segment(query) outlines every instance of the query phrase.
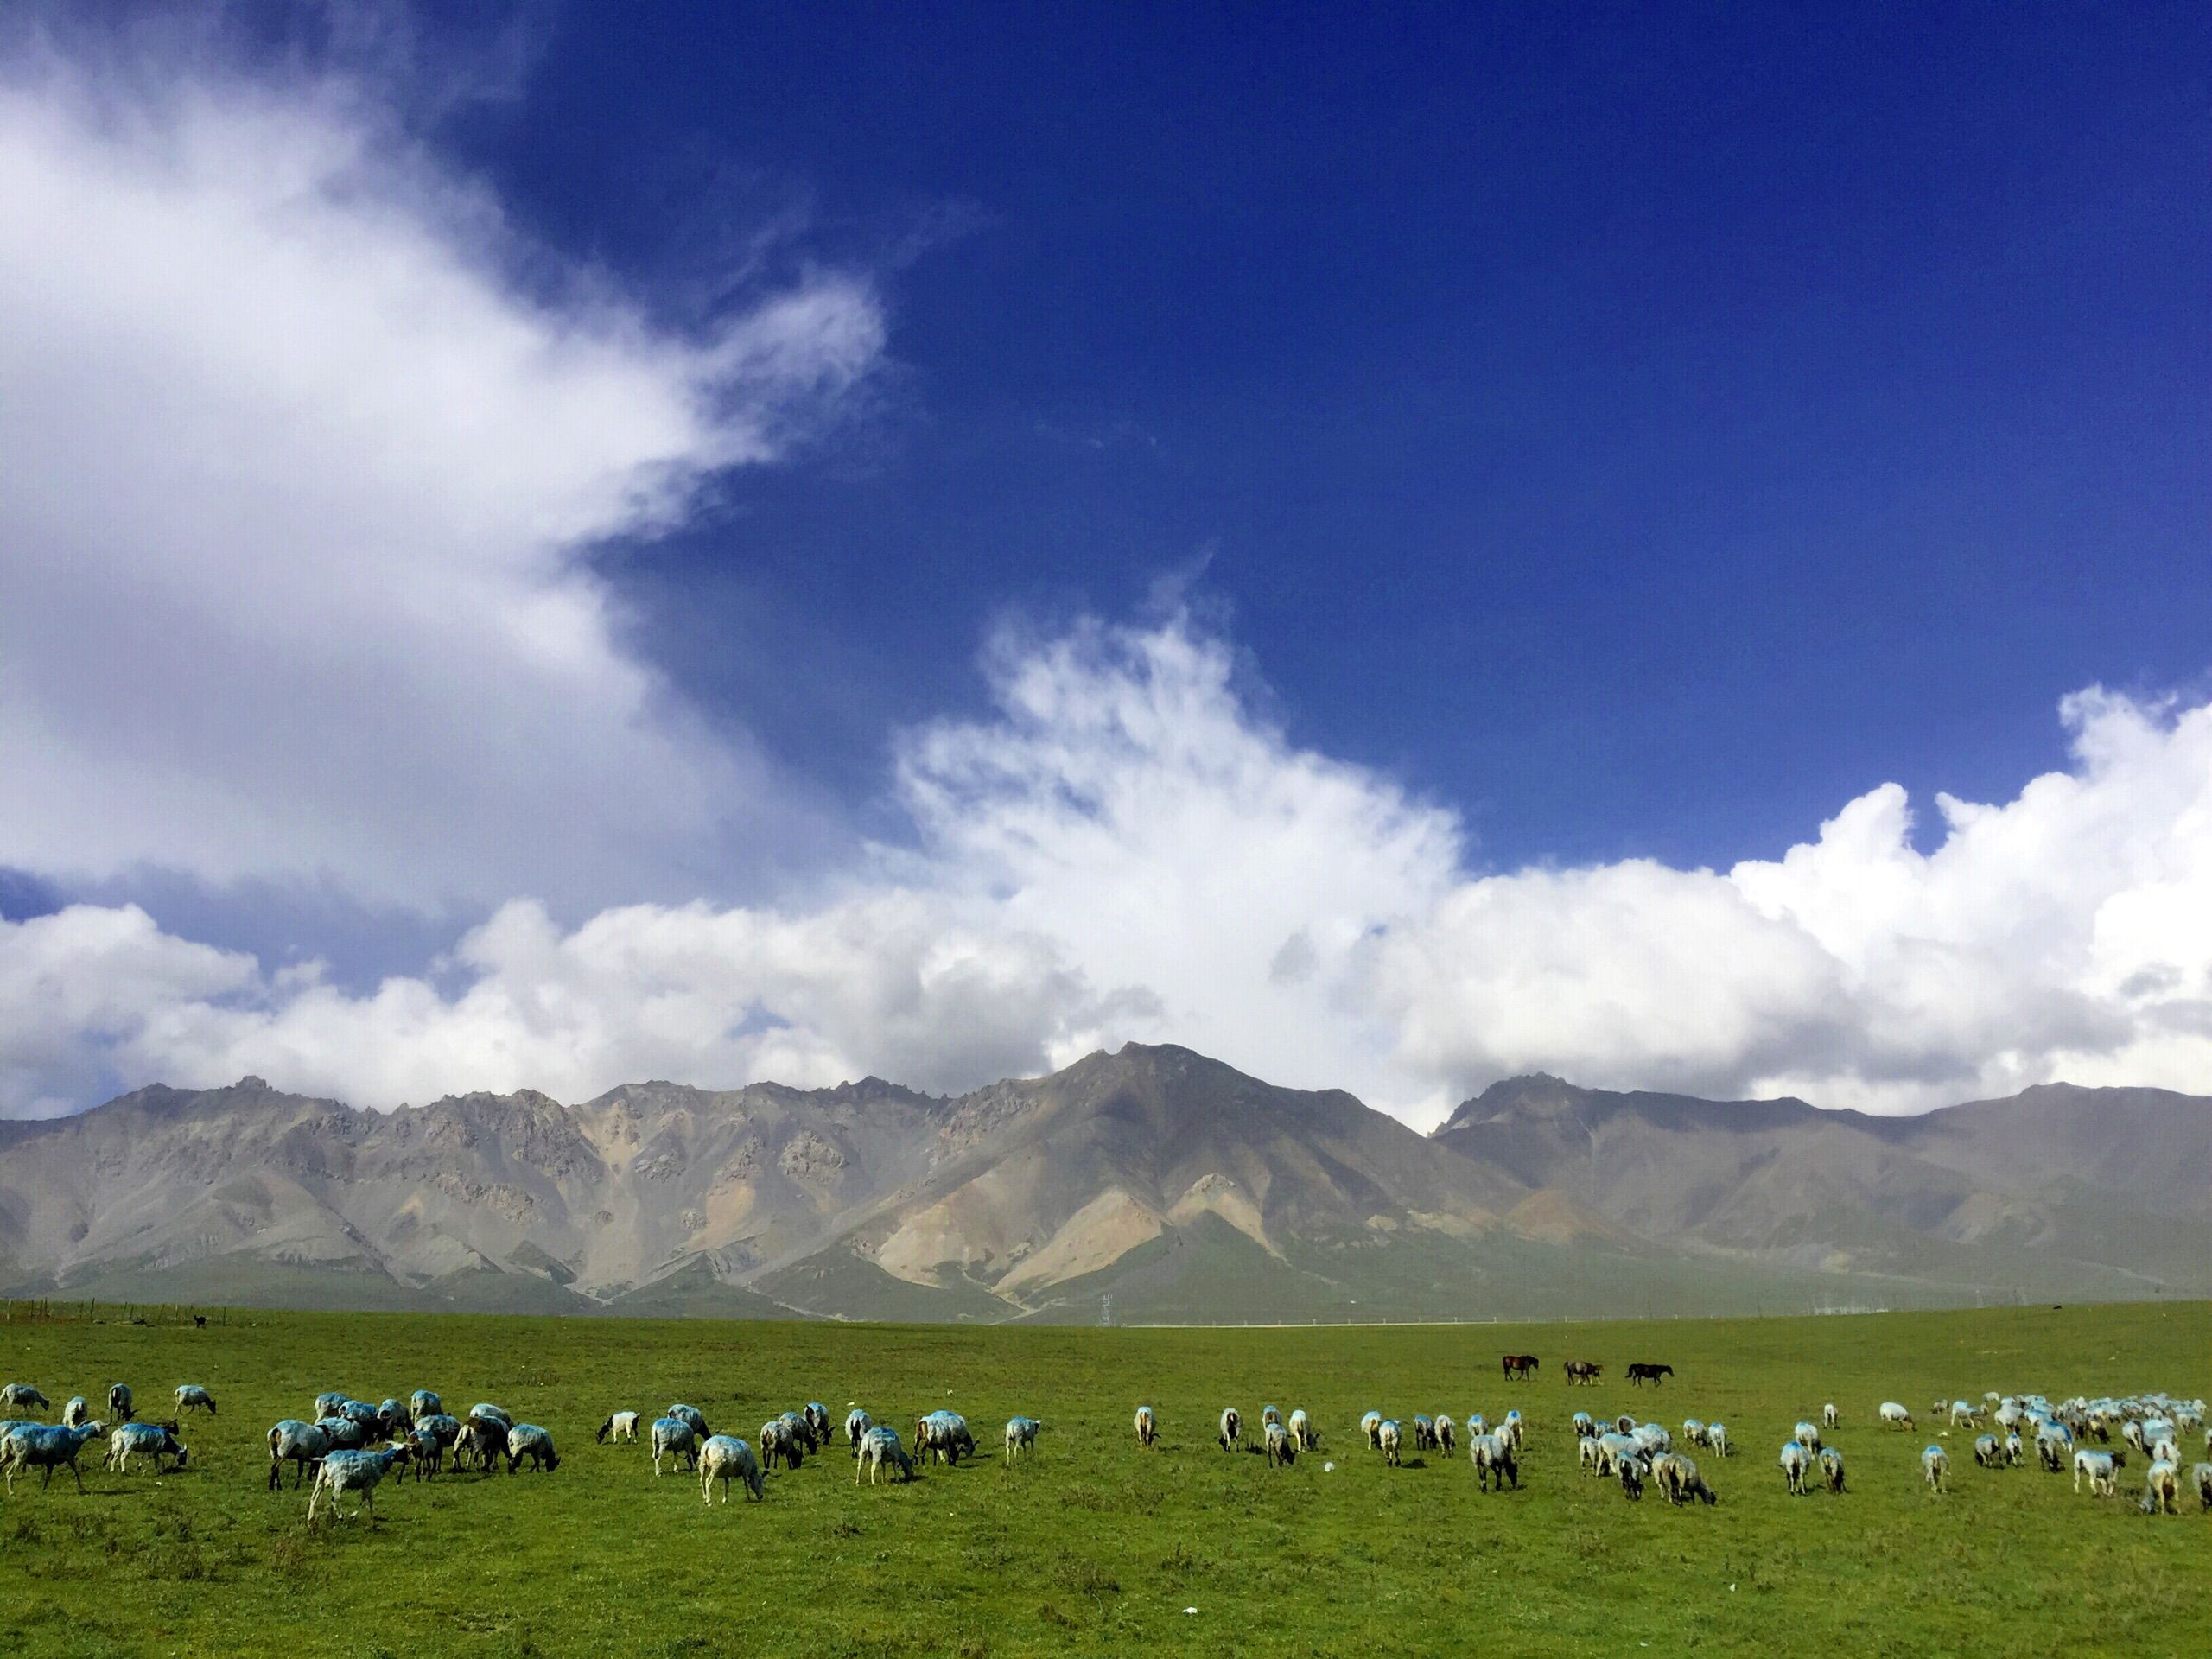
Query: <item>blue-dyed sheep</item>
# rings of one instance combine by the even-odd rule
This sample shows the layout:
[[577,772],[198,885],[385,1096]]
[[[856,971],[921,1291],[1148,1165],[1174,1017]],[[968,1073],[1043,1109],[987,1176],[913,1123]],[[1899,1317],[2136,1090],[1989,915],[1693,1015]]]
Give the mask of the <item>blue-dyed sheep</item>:
[[1788,1491],[1793,1495],[1807,1495],[1809,1490],[1806,1480],[1813,1466],[1812,1453],[1800,1442],[1793,1439],[1783,1446],[1778,1457],[1778,1464],[1785,1475]]
[[76,1460],[84,1445],[106,1433],[103,1425],[96,1421],[79,1427],[29,1425],[12,1428],[0,1444],[0,1462],[4,1462],[6,1491],[12,1495],[14,1477],[20,1471],[35,1466],[41,1471],[41,1491],[48,1484],[55,1466],[69,1466],[80,1493],[86,1490]]
[[1395,1420],[1384,1419],[1379,1426],[1375,1438],[1387,1466],[1402,1466],[1402,1428]]
[[1924,1448],[1921,1459],[1924,1480],[1932,1490],[1939,1493],[1944,1491],[1949,1471],[1949,1460],[1947,1451],[1939,1445],[1931,1443]]
[[866,1470],[869,1484],[876,1484],[878,1473],[887,1465],[896,1470],[903,1482],[914,1478],[914,1461],[903,1447],[894,1430],[887,1426],[877,1425],[865,1432],[857,1451],[855,1481],[858,1484],[862,1469]]
[[118,1472],[127,1473],[130,1456],[151,1459],[157,1476],[165,1473],[164,1461],[173,1459],[175,1468],[182,1469],[188,1462],[188,1448],[176,1440],[172,1427],[168,1424],[134,1423],[118,1426],[110,1435],[110,1450],[104,1460],[105,1466]]
[[664,1472],[661,1467],[663,1458],[687,1460],[687,1466],[696,1469],[698,1439],[688,1420],[672,1416],[665,1416],[653,1421],[650,1433],[650,1446],[655,1473],[658,1476]]
[[1263,1450],[1270,1467],[1291,1465],[1294,1461],[1298,1448],[1287,1430],[1280,1421],[1264,1423]]
[[318,1502],[327,1495],[333,1515],[343,1515],[337,1503],[341,1493],[354,1492],[359,1495],[361,1508],[368,1513],[372,1528],[377,1524],[373,1505],[373,1491],[395,1466],[404,1466],[412,1455],[404,1446],[377,1450],[334,1450],[323,1459],[311,1488],[307,1519],[312,1524]]

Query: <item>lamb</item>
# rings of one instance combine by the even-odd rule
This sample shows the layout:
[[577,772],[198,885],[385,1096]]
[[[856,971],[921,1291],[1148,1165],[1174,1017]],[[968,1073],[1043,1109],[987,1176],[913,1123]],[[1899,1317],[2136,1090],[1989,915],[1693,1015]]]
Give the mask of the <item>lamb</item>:
[[1413,1438],[1415,1450],[1421,1452],[1437,1448],[1437,1441],[1433,1418],[1425,1414],[1416,1414],[1412,1420]]
[[1694,1498],[1710,1506],[1717,1503],[1717,1495],[1704,1479],[1694,1461],[1687,1457],[1669,1452],[1653,1461],[1653,1475],[1669,1504],[1678,1507]]
[[1802,1443],[1793,1440],[1783,1446],[1779,1454],[1778,1463],[1785,1475],[1788,1491],[1793,1495],[1806,1495],[1808,1491],[1807,1478],[1812,1465],[1812,1456]]
[[1440,1414],[1434,1419],[1433,1429],[1440,1452],[1447,1458],[1456,1454],[1457,1435],[1455,1424],[1450,1416]]
[[2102,1452],[2082,1449],[2075,1452],[2073,1461],[2075,1490],[2079,1493],[2083,1475],[2089,1478],[2091,1496],[2115,1496],[2117,1471],[2126,1464],[2125,1452]]
[[38,1466],[42,1471],[41,1490],[48,1485],[54,1466],[69,1466],[80,1494],[86,1490],[76,1460],[84,1445],[106,1433],[103,1425],[98,1420],[79,1427],[29,1425],[12,1428],[0,1444],[0,1462],[4,1462],[6,1491],[12,1497],[14,1476],[21,1470]]
[[857,1451],[855,1484],[859,1482],[861,1468],[866,1468],[870,1485],[875,1484],[878,1474],[887,1463],[897,1470],[902,1481],[911,1481],[914,1477],[914,1462],[902,1446],[894,1430],[887,1426],[875,1426],[865,1432]]
[[1386,1419],[1380,1424],[1376,1432],[1376,1441],[1382,1453],[1387,1466],[1402,1466],[1402,1429],[1396,1421]]
[[1222,1449],[1231,1452],[1238,1448],[1242,1416],[1234,1406],[1224,1409],[1220,1416],[1217,1440]]
[[2161,1459],[2152,1463],[2146,1472],[2146,1487],[2142,1506],[2146,1514],[2178,1515],[2177,1502],[2180,1485],[2178,1465],[2171,1459]]
[[1156,1415],[1149,1405],[1141,1405],[1137,1408],[1135,1417],[1135,1428],[1141,1449],[1154,1445],[1157,1433]]
[[1824,1428],[1832,1429],[1839,1427],[1839,1414],[1837,1406],[1831,1401],[1824,1404],[1821,1414],[1821,1425]]
[[[1310,1452],[1318,1447],[1319,1438],[1318,1432],[1313,1429],[1307,1413],[1302,1408],[1295,1408],[1290,1414],[1287,1423],[1287,1431],[1300,1451]],[[1450,1419],[1443,1419],[1439,1421],[1448,1430]]]
[[1795,1427],[1793,1438],[1809,1452],[1816,1455],[1821,1448],[1821,1432],[1818,1427],[1811,1421],[1800,1421]]
[[104,1460],[105,1466],[118,1472],[127,1472],[130,1456],[134,1453],[152,1459],[157,1477],[164,1472],[163,1459],[174,1458],[175,1468],[183,1469],[188,1460],[188,1449],[176,1440],[171,1425],[137,1423],[117,1426],[110,1438],[110,1450]]
[[1899,1427],[1910,1432],[1916,1427],[1915,1419],[1902,1403],[1891,1401],[1883,1402],[1879,1408],[1879,1420],[1885,1426]]
[[1502,1434],[1491,1433],[1470,1439],[1470,1461],[1477,1474],[1480,1491],[1502,1492],[1508,1479],[1518,1490],[1518,1464],[1514,1447]]
[[418,1388],[410,1394],[408,1402],[410,1412],[417,1424],[426,1416],[445,1414],[442,1399],[436,1392]]
[[107,1401],[110,1416],[120,1423],[127,1424],[132,1421],[135,1414],[132,1391],[127,1385],[119,1382],[111,1385],[107,1392]]
[[685,1420],[672,1416],[665,1416],[654,1421],[650,1429],[650,1447],[656,1476],[663,1474],[661,1465],[663,1458],[688,1459],[690,1467],[696,1469],[698,1460],[697,1440],[690,1424]]
[[1995,1434],[1985,1433],[1978,1436],[1974,1443],[1974,1455],[1976,1465],[1980,1467],[1992,1468],[2002,1466],[2004,1457],[2001,1444]]
[[327,1494],[333,1514],[342,1514],[337,1504],[341,1492],[356,1491],[374,1527],[373,1491],[395,1466],[404,1466],[413,1455],[408,1446],[397,1446],[378,1450],[335,1450],[325,1457],[311,1489],[307,1520],[312,1524],[318,1501]]
[[1819,1454],[1818,1464],[1831,1494],[1842,1494],[1846,1490],[1844,1459],[1840,1450],[1833,1446],[1825,1446]]
[[418,1483],[434,1477],[442,1471],[445,1446],[436,1429],[418,1423],[407,1432],[404,1440],[413,1453],[412,1463],[414,1477]]
[[541,1427],[527,1423],[518,1423],[508,1431],[505,1445],[508,1473],[514,1474],[523,1459],[528,1458],[539,1472],[550,1472],[558,1468],[559,1459],[550,1433]]
[[1707,1426],[1706,1443],[1717,1457],[1725,1459],[1732,1454],[1727,1431],[1723,1422],[1714,1421]]
[[635,1443],[639,1414],[633,1409],[613,1412],[599,1430],[596,1437],[599,1443],[606,1443],[611,1439],[616,1443]]
[[188,1383],[177,1386],[175,1392],[175,1408],[180,1414],[187,1409],[201,1409],[212,1415],[216,1414],[217,1409],[215,1402],[207,1389],[201,1385]]
[[[1026,1449],[1033,1452],[1037,1438],[1043,1426],[1039,1421],[1027,1416],[1017,1415],[1007,1421],[1005,1430],[1005,1449],[1007,1466],[1010,1467],[1018,1452]],[[1270,1424],[1270,1428],[1280,1428],[1280,1424]]]
[[1269,1466],[1288,1466],[1294,1462],[1297,1448],[1293,1439],[1281,1421],[1268,1421],[1264,1424],[1263,1447]]
[[10,1382],[0,1386],[0,1409],[51,1409],[51,1402],[34,1385]]
[[1383,1419],[1379,1412],[1371,1409],[1363,1414],[1361,1420],[1362,1431],[1369,1440],[1370,1449],[1380,1450],[1379,1430]]
[[288,1418],[273,1426],[267,1435],[270,1458],[268,1490],[275,1490],[279,1486],[282,1464],[289,1459],[296,1465],[295,1488],[310,1464],[318,1464],[332,1448],[327,1434],[319,1426]]
[[741,1439],[727,1435],[715,1435],[706,1441],[698,1459],[703,1503],[712,1504],[712,1484],[718,1479],[722,1483],[722,1500],[727,1504],[729,1483],[734,1478],[742,1484],[755,1502],[765,1498],[765,1483],[760,1464],[752,1447]]
[[1924,1448],[1921,1459],[1924,1479],[1930,1488],[1939,1493],[1944,1491],[1949,1469],[1948,1453],[1939,1445],[1932,1443]]

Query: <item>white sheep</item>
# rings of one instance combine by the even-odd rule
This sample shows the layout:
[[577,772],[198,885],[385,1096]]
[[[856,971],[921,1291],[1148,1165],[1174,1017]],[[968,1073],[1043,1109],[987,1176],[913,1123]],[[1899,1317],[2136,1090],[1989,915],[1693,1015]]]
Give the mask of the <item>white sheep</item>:
[[1778,1457],[1778,1465],[1785,1474],[1787,1491],[1793,1495],[1806,1495],[1809,1491],[1806,1481],[1813,1463],[1812,1455],[1801,1442],[1792,1440],[1783,1446]]
[[[1313,1429],[1307,1413],[1302,1408],[1294,1408],[1287,1421],[1287,1430],[1299,1450],[1310,1452],[1318,1446],[1319,1438],[1317,1432]],[[1448,1424],[1449,1419],[1439,1421]]]
[[1640,1454],[1621,1458],[1617,1465],[1617,1473],[1624,1497],[1632,1501],[1640,1500],[1649,1470],[1649,1465]]
[[35,1386],[12,1382],[0,1386],[0,1409],[28,1410],[31,1408],[49,1409],[52,1402]]
[[132,1390],[126,1385],[119,1382],[111,1384],[106,1394],[110,1416],[119,1423],[130,1423],[135,1415]]
[[1813,1422],[1806,1421],[1796,1424],[1793,1438],[1809,1452],[1816,1456],[1821,1446],[1821,1428]]
[[103,1462],[117,1472],[128,1473],[129,1458],[135,1453],[152,1459],[156,1476],[165,1473],[164,1460],[174,1458],[175,1468],[182,1469],[188,1462],[188,1449],[176,1440],[169,1426],[162,1424],[136,1423],[118,1426],[110,1435],[110,1450]]
[[1140,1447],[1149,1447],[1154,1444],[1157,1434],[1157,1420],[1153,1408],[1147,1405],[1141,1405],[1135,1414],[1135,1428]]
[[216,1403],[207,1389],[200,1384],[188,1383],[179,1385],[175,1391],[175,1408],[180,1414],[188,1409],[204,1410],[212,1415],[217,1414]]
[[1726,1425],[1722,1422],[1714,1421],[1707,1424],[1706,1433],[1706,1443],[1717,1457],[1725,1459],[1733,1454]]
[[2091,1496],[2116,1496],[2117,1471],[2126,1464],[2125,1452],[2095,1451],[2084,1448],[2075,1452],[2073,1462],[2075,1491],[2079,1493],[2084,1475],[2088,1478]]
[[1678,1508],[1694,1498],[1709,1506],[1717,1504],[1717,1495],[1703,1478],[1693,1459],[1669,1452],[1655,1459],[1652,1465],[1653,1475],[1669,1504]]
[[1503,1433],[1494,1433],[1470,1438],[1470,1461],[1478,1476],[1479,1490],[1502,1492],[1508,1479],[1518,1490],[1518,1459],[1513,1445]]
[[1370,1442],[1370,1449],[1380,1450],[1379,1432],[1383,1419],[1380,1412],[1370,1409],[1363,1414],[1361,1420],[1361,1429]]
[[613,1413],[599,1430],[596,1437],[599,1443],[635,1443],[640,1414],[634,1410],[622,1410]]
[[1940,1445],[1931,1444],[1924,1448],[1921,1459],[1924,1479],[1930,1488],[1939,1493],[1944,1491],[1949,1470],[1948,1454]]
[[72,1427],[80,1427],[90,1419],[89,1406],[85,1395],[72,1396],[65,1404],[60,1414],[60,1421],[62,1426]]
[[1879,1420],[1885,1426],[1900,1428],[1910,1431],[1916,1427],[1912,1415],[1902,1403],[1892,1401],[1881,1402],[1878,1413]]
[[2142,1506],[2145,1513],[2175,1515],[2178,1513],[2177,1502],[2180,1483],[2177,1464],[2170,1459],[2161,1459],[2152,1463],[2146,1472],[2146,1487]]
[[340,1493],[358,1492],[362,1508],[369,1516],[372,1528],[377,1524],[373,1504],[373,1491],[395,1466],[404,1465],[413,1456],[410,1447],[394,1446],[378,1450],[334,1450],[324,1458],[311,1488],[307,1519],[312,1524],[319,1499],[327,1496],[332,1514],[343,1516],[338,1503]]
[[1602,1453],[1600,1446],[1595,1436],[1586,1434],[1578,1438],[1578,1460],[1580,1471],[1586,1476],[1599,1473],[1599,1464]]
[[[1037,1439],[1043,1427],[1039,1421],[1027,1416],[1018,1415],[1008,1420],[1005,1430],[1005,1466],[1011,1467],[1018,1453],[1027,1449],[1033,1454]],[[1269,1428],[1279,1428],[1280,1424],[1270,1424]]]
[[873,1419],[868,1412],[856,1406],[849,1410],[845,1427],[849,1446],[854,1456],[857,1457],[861,1441],[869,1428],[874,1427]]
[[1974,1458],[1978,1467],[1993,1468],[2002,1466],[2005,1461],[2002,1444],[1993,1433],[1985,1433],[1977,1436],[1974,1443]]
[[539,1472],[550,1472],[557,1469],[560,1460],[550,1433],[542,1427],[527,1423],[517,1423],[508,1431],[505,1445],[509,1474],[515,1474],[522,1459],[528,1458]]
[[409,1408],[412,1417],[417,1424],[427,1416],[445,1414],[442,1397],[435,1391],[418,1388],[411,1393],[409,1398]]
[[1958,1400],[1952,1402],[1949,1408],[1949,1420],[1952,1427],[1976,1427],[1983,1415],[1983,1408],[1973,1402]]
[[765,1498],[765,1483],[760,1464],[752,1447],[742,1439],[720,1434],[709,1437],[699,1453],[698,1463],[703,1503],[711,1504],[713,1483],[718,1479],[722,1483],[722,1500],[727,1504],[730,1480],[737,1479],[756,1502]]
[[296,1464],[295,1488],[309,1465],[318,1464],[332,1448],[327,1433],[317,1425],[286,1418],[272,1427],[267,1436],[270,1458],[268,1486],[272,1491],[279,1486],[282,1464],[288,1459]]
[[1706,1443],[1706,1424],[1700,1420],[1693,1417],[1684,1419],[1682,1425],[1682,1440],[1688,1446],[1703,1446]]
[[1840,1450],[1833,1446],[1824,1446],[1818,1455],[1818,1463],[1829,1491],[1834,1494],[1842,1494],[1846,1490],[1845,1467],[1843,1457]]
[[2212,1462],[2199,1462],[2193,1465],[2190,1471],[2189,1481],[2196,1494],[2202,1512],[2212,1513]]
[[1276,1421],[1264,1422],[1263,1449],[1269,1466],[1288,1466],[1294,1462],[1298,1447],[1282,1422]]
[[1379,1424],[1376,1436],[1376,1443],[1382,1452],[1387,1466],[1402,1466],[1402,1429],[1395,1420],[1385,1419]]
[[1433,1421],[1433,1432],[1440,1453],[1447,1459],[1456,1454],[1457,1430],[1453,1419],[1447,1415],[1439,1414]]
[[690,1468],[696,1469],[698,1462],[698,1441],[690,1424],[681,1418],[668,1416],[655,1420],[650,1429],[650,1450],[656,1476],[663,1475],[662,1460],[664,1456],[671,1460],[685,1459]]
[[1218,1443],[1224,1451],[1233,1451],[1238,1447],[1241,1427],[1241,1415],[1236,1408],[1232,1406],[1224,1409],[1219,1418]]
[[887,1426],[877,1425],[865,1432],[857,1452],[855,1483],[859,1483],[861,1470],[866,1469],[869,1484],[876,1484],[878,1474],[887,1464],[896,1469],[902,1481],[911,1481],[914,1477],[914,1459],[906,1452],[894,1430]]
[[1824,1404],[1821,1413],[1821,1424],[1824,1428],[1832,1429],[1839,1427],[1839,1414],[1837,1406],[1832,1402]]

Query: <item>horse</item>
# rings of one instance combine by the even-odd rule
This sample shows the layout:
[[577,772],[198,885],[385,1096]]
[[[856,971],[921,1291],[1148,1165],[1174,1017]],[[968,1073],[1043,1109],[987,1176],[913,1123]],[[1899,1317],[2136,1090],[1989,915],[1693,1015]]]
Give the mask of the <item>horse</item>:
[[1539,1369],[1539,1358],[1533,1355],[1509,1355],[1502,1356],[1502,1369],[1505,1380],[1524,1380],[1530,1372]]
[[1600,1379],[1603,1366],[1598,1362],[1571,1360],[1564,1363],[1564,1371],[1568,1385],[1593,1385]]
[[1638,1362],[1630,1363],[1628,1368],[1627,1376],[1631,1383],[1640,1387],[1646,1379],[1649,1380],[1655,1387],[1660,1386],[1663,1377],[1674,1376],[1674,1368],[1669,1363]]

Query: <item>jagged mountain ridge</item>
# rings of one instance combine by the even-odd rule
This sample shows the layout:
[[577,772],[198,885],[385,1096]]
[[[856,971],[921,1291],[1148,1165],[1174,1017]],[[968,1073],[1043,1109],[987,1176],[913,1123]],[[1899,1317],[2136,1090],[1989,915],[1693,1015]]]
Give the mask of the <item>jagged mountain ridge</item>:
[[143,1089],[71,1120],[0,1125],[0,1287],[156,1299],[949,1319],[1429,1317],[1956,1300],[1995,1294],[2119,1295],[2212,1288],[2212,1102],[2158,1091],[2048,1089],[1904,1121],[1820,1111],[1798,1101],[1729,1103],[1589,1090],[1541,1077],[1494,1084],[1427,1138],[1341,1092],[1281,1090],[1182,1048],[1133,1044],[1051,1074],[940,1099],[872,1078],[825,1090],[634,1084],[572,1107],[533,1092],[459,1096],[384,1115],[274,1090],[252,1077],[224,1090]]

